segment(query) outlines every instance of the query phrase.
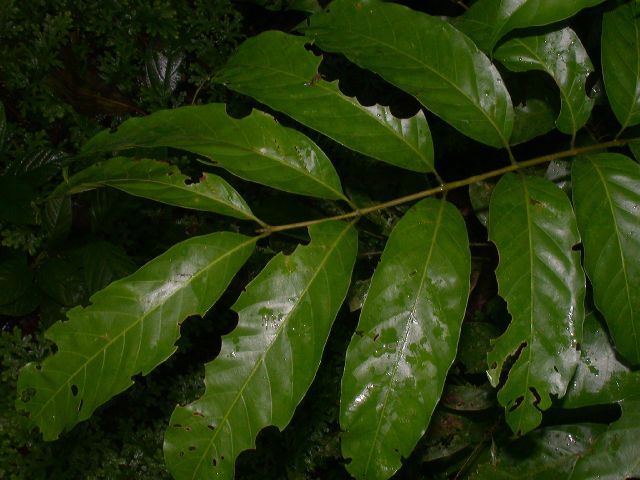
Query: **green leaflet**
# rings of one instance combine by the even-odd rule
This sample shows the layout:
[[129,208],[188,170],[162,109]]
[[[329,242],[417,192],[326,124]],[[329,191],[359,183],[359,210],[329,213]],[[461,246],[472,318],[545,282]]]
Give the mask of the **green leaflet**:
[[255,446],[255,438],[262,428],[272,424],[282,429],[289,423],[296,407],[308,389],[316,373],[330,329],[347,292],[357,251],[357,233],[350,223],[332,222],[310,227],[311,244],[297,248],[292,255],[277,255],[248,286],[233,308],[239,315],[238,327],[224,338],[220,355],[206,367],[205,392],[201,398],[186,406],[174,409],[165,438],[165,455],[168,467],[176,479],[233,479],[235,460],[242,451]]
[[640,123],[640,7],[636,2],[632,1],[615,9],[605,13],[603,17],[601,46],[602,68],[605,87],[609,103],[623,129]]
[[[492,448],[490,460],[479,464],[469,476],[469,480],[534,480],[565,479],[569,477],[579,459],[586,454],[590,453],[599,436],[606,430],[606,426],[599,424],[579,424],[575,425],[560,425],[537,430],[524,437],[496,448]],[[581,477],[584,479],[593,477]]]
[[298,131],[281,126],[274,118],[260,111],[254,111],[248,116],[241,119],[232,118],[225,112],[225,104],[214,104],[184,107],[171,110],[158,111],[146,117],[129,119],[122,124],[116,132],[102,131],[86,143],[81,153],[88,154],[121,150],[136,147],[171,147],[185,150],[208,157],[217,165],[244,179],[263,184],[276,189],[299,194],[332,199],[345,199],[341,189],[340,181],[330,161],[318,146]]
[[342,384],[340,423],[343,430],[342,449],[344,457],[353,459],[346,466],[350,473],[359,479],[385,479],[391,477],[401,465],[401,457],[408,457],[426,429],[441,394],[447,373],[455,357],[469,291],[471,262],[466,229],[463,219],[454,206],[444,200],[425,199],[411,208],[394,228],[372,280],[356,332],[348,348]]
[[638,478],[640,474],[640,443],[637,439],[640,435],[640,396],[635,396],[619,402],[622,409],[622,417],[610,425],[606,432],[600,435],[590,451],[578,460],[574,469],[567,480],[598,479],[606,478],[625,479]]
[[269,30],[244,42],[216,79],[231,89],[250,96],[265,104],[290,116],[301,123],[322,133],[351,149],[396,166],[419,172],[433,171],[434,152],[429,127],[422,111],[410,119],[400,119],[393,116],[388,107],[377,105],[370,107],[362,106],[355,98],[347,97],[340,92],[337,81],[327,82],[319,78],[318,67],[322,59],[304,48],[307,39]]
[[478,0],[461,16],[454,20],[455,26],[471,37],[482,50],[488,53],[492,52],[499,39],[509,32],[515,29],[546,25],[560,21],[572,16],[584,8],[591,7],[603,2],[603,0]]
[[557,112],[548,102],[541,99],[534,98],[530,98],[525,101],[527,102],[514,106],[514,125],[510,141],[510,145],[517,145],[528,141],[550,131],[554,128]]
[[568,27],[541,35],[513,38],[500,45],[495,52],[495,58],[512,71],[519,72],[534,70],[544,71],[552,77],[560,89],[561,101],[561,109],[555,124],[560,131],[575,136],[576,132],[587,122],[594,104],[594,100],[588,96],[585,88],[587,77],[594,69],[586,51],[575,32]]
[[372,0],[334,0],[324,13],[312,16],[306,32],[323,50],[339,52],[358,65],[373,71],[389,82],[413,95],[427,108],[464,134],[480,142],[496,147],[506,147],[512,130],[513,110],[510,97],[498,71],[486,56],[464,35],[444,20],[414,11],[400,5]]
[[77,193],[104,186],[110,186],[134,195],[180,207],[213,212],[237,218],[257,220],[242,197],[221,177],[204,172],[198,182],[189,184],[189,177],[181,173],[178,168],[167,163],[149,159],[136,160],[126,157],[116,157],[106,161],[98,163],[74,175],[54,191],[53,196]]
[[498,400],[506,409],[506,420],[516,435],[524,434],[538,426],[542,418],[542,412],[551,406],[550,394],[563,397],[579,360],[577,345],[581,339],[584,314],[585,278],[580,263],[580,253],[571,248],[581,242],[571,204],[565,194],[551,182],[545,179],[508,173],[498,182],[491,197],[489,219],[489,237],[496,245],[501,258],[496,273],[500,294],[506,301],[512,320],[505,333],[495,341],[493,350],[488,354],[489,374],[492,385],[498,386],[505,361],[515,357],[507,379],[498,394]]
[[618,359],[602,323],[596,313],[592,312],[585,317],[583,336],[581,344],[581,357],[574,377],[562,402],[563,408],[576,408],[593,405],[612,403],[636,394],[640,391],[640,372],[633,372]]
[[577,219],[584,245],[585,269],[593,286],[595,304],[604,317],[615,342],[617,351],[634,364],[640,363],[640,181],[640,166],[624,155],[607,153],[579,157],[572,166],[573,197]]
[[55,323],[46,333],[47,338],[55,342],[59,350],[40,365],[30,363],[21,370],[18,382],[17,408],[28,412],[33,422],[39,426],[46,440],[56,439],[61,432],[90,417],[96,408],[131,385],[133,376],[141,373],[145,375],[173,354],[179,334],[179,324],[189,315],[203,315],[215,302],[224,291],[235,274],[253,251],[255,240],[235,233],[222,232],[189,239],[177,244],[130,276],[115,282],[91,297],[92,304],[87,307],[76,307],[68,312],[68,321]]

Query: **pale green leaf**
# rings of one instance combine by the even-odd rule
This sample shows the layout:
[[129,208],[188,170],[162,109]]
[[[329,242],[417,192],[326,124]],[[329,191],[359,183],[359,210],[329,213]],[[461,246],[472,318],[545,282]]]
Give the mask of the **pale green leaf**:
[[342,451],[345,458],[351,458],[346,469],[359,479],[387,479],[401,467],[401,457],[408,457],[425,431],[442,392],[447,373],[455,358],[461,326],[469,292],[471,262],[466,228],[462,217],[453,205],[443,200],[426,199],[415,205],[398,223],[391,234],[372,280],[356,331],[348,348],[342,386],[340,422],[342,430]]
[[331,199],[344,199],[339,179],[330,161],[318,146],[300,132],[282,126],[271,116],[259,111],[253,111],[249,116],[239,119],[233,118],[226,113],[224,104],[213,104],[183,107],[171,110],[158,111],[146,117],[134,118],[125,121],[115,132],[103,131],[87,142],[80,153],[87,154],[116,151],[138,147],[169,147],[181,149],[205,156],[217,165],[242,178],[288,192]]
[[516,434],[521,435],[537,427],[542,419],[542,412],[551,406],[551,395],[563,397],[577,365],[579,357],[577,347],[580,340],[584,315],[585,277],[580,264],[580,252],[572,249],[580,240],[572,207],[566,194],[546,179],[509,173],[501,179],[494,189],[490,203],[489,226],[489,238],[496,244],[500,259],[496,273],[500,294],[506,301],[512,320],[505,333],[495,341],[492,351],[488,355],[489,369],[488,374],[493,385],[498,386],[505,362],[513,362],[506,380],[498,394],[498,400],[506,409],[506,420]]
[[572,170],[573,196],[576,214],[584,245],[585,269],[593,286],[595,304],[604,317],[614,340],[617,351],[634,364],[640,364],[640,166],[624,155],[607,153],[579,157],[574,163]]
[[30,363],[20,371],[16,408],[27,411],[32,421],[39,426],[46,440],[51,440],[81,421],[89,418],[96,408],[132,385],[134,375],[147,374],[176,351],[175,343],[179,336],[179,324],[189,315],[203,315],[221,295],[235,274],[253,251],[255,239],[228,232],[222,232],[189,239],[177,244],[130,276],[113,283],[91,297],[91,304],[86,307],[77,307],[67,312],[68,320],[54,324],[46,333],[46,337],[57,344],[57,352],[40,364]]
[[238,327],[224,338],[220,355],[206,366],[204,395],[194,402],[174,410],[165,437],[165,456],[169,470],[176,479],[233,479],[235,460],[242,451],[255,446],[255,438],[263,427],[274,425],[282,429],[289,423],[296,407],[308,389],[316,373],[330,329],[347,292],[357,251],[357,234],[351,224],[332,222],[310,227],[310,245],[298,247],[289,257],[281,254],[272,259],[257,277],[251,282],[233,307],[239,316]]
[[603,17],[601,46],[602,68],[606,93],[611,107],[623,129],[640,123],[640,5],[636,2],[631,1],[613,10],[606,12]]
[[575,136],[576,132],[587,122],[595,101],[587,95],[586,86],[587,77],[594,69],[586,51],[575,32],[568,27],[540,35],[513,38],[500,45],[495,52],[495,58],[512,71],[519,72],[534,70],[544,71],[552,77],[560,90],[561,102],[561,109],[555,124],[560,131]]
[[274,109],[285,113],[301,123],[322,133],[351,149],[382,161],[404,168],[420,172],[433,171],[433,147],[429,127],[422,111],[410,119],[400,119],[393,116],[389,108],[379,105],[368,107],[362,105],[354,98],[343,95],[338,88],[338,81],[326,82],[319,77],[318,70],[321,59],[305,48],[306,39],[275,31],[268,31],[246,41],[228,63],[224,70],[215,78],[231,89],[250,96]]
[[603,2],[605,0],[478,0],[461,16],[455,19],[455,26],[471,37],[483,51],[490,53],[501,38],[509,32],[515,29],[546,25],[563,20],[572,16],[584,8],[591,7]]
[[593,405],[613,403],[640,392],[640,372],[632,372],[628,366],[624,364],[618,359],[602,322],[595,312],[591,312],[585,318],[580,362],[570,386],[562,402],[562,406],[566,408],[575,408]]
[[180,207],[212,212],[237,218],[256,220],[249,207],[236,190],[220,177],[209,173],[203,173],[198,182],[193,182],[176,167],[167,163],[149,159],[136,160],[126,157],[116,157],[106,161],[97,163],[73,176],[54,191],[53,196],[77,193],[105,186],[113,187],[133,195]]
[[322,50],[342,53],[351,61],[362,67],[373,71],[392,84],[416,97],[424,106],[464,134],[480,142],[496,147],[506,147],[512,130],[513,110],[510,97],[498,71],[486,56],[464,35],[441,18],[430,16],[400,5],[372,0],[334,0],[324,13],[312,16],[306,32]]

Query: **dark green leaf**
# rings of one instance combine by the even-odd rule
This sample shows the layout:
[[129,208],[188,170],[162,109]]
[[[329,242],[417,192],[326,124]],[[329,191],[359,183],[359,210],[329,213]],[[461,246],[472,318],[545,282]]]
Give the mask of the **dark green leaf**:
[[18,224],[35,224],[35,216],[32,204],[36,198],[36,192],[31,185],[22,179],[13,177],[8,175],[0,176],[0,221],[5,221]]
[[13,302],[26,293],[32,286],[32,274],[28,266],[25,255],[14,253],[7,253],[2,255],[0,262],[0,305],[8,304]]
[[578,460],[568,480],[597,479],[631,479],[640,477],[640,443],[638,439],[640,432],[640,396],[635,396],[620,402],[622,410],[622,417],[610,425],[606,432],[602,433],[597,439],[590,451]]
[[491,340],[499,336],[500,331],[494,324],[483,322],[465,322],[462,327],[460,342],[458,350],[458,360],[464,367],[465,372],[472,374],[480,374],[485,372],[487,368],[487,355],[491,348]]
[[136,270],[136,265],[130,257],[119,247],[111,243],[104,241],[98,241],[83,246],[81,250],[83,267],[84,283],[90,295],[104,288],[112,282],[132,273]]
[[434,151],[429,128],[422,111],[410,119],[400,119],[393,116],[389,108],[379,105],[364,107],[354,98],[343,95],[338,88],[338,81],[326,82],[319,77],[318,68],[322,58],[305,49],[306,39],[271,30],[246,41],[216,79],[234,90],[250,96],[265,104],[290,116],[301,123],[322,133],[351,149],[385,162],[404,168],[420,172],[432,171]]
[[432,421],[425,436],[424,442],[426,452],[419,457],[424,463],[449,457],[475,443],[477,443],[482,439],[484,432],[482,424],[465,417],[444,411],[436,411],[433,416]]
[[[55,342],[59,350],[39,365],[30,363],[21,370],[19,379],[17,408],[27,411],[32,421],[39,426],[46,440],[56,439],[61,432],[90,417],[96,408],[131,385],[133,376],[141,373],[145,375],[175,352],[175,343],[179,336],[179,324],[189,315],[203,315],[215,302],[253,250],[255,240],[235,233],[223,232],[189,239],[174,246],[130,276],[116,282],[91,297],[92,304],[87,307],[76,307],[68,312],[68,321],[55,323],[46,333],[47,338]],[[29,393],[30,397],[20,400],[21,395]]]
[[640,392],[640,372],[633,372],[618,359],[604,327],[596,313],[592,312],[585,317],[583,339],[581,343],[581,357],[574,377],[565,397],[562,402],[562,406],[566,408],[574,408],[592,405],[612,403],[633,395]]
[[615,9],[605,13],[603,17],[601,46],[602,58],[602,68],[606,92],[612,109],[623,129],[640,123],[640,7],[636,2],[632,1]]
[[308,138],[295,130],[283,127],[272,117],[260,111],[254,111],[248,116],[241,119],[232,118],[226,113],[224,104],[209,104],[201,106],[192,106],[156,112],[146,117],[130,119],[123,123],[116,132],[104,131],[92,138],[82,149],[83,154],[115,151],[138,147],[154,147],[163,146],[181,149],[205,156],[219,166],[244,179],[289,192],[331,199],[344,199],[338,176],[326,155]]
[[104,186],[110,186],[134,195],[180,207],[213,212],[237,218],[256,220],[249,207],[239,194],[223,179],[213,174],[203,173],[198,182],[192,183],[188,177],[180,172],[178,168],[167,163],[149,159],[144,159],[137,161],[127,157],[118,157],[96,164],[72,176],[68,181],[57,188],[53,195],[72,194]]
[[9,176],[20,177],[20,181],[24,181],[32,187],[36,187],[44,184],[53,176],[59,172],[62,160],[64,156],[62,152],[53,149],[43,148],[32,151],[24,156],[18,157],[8,164],[5,174]]
[[479,222],[486,227],[488,222],[489,206],[491,195],[496,184],[485,181],[481,181],[469,185],[469,197],[475,214]]
[[512,134],[510,140],[510,145],[516,145],[524,143],[548,132],[554,128],[557,115],[557,111],[551,106],[549,102],[541,99],[534,98],[530,98],[514,107],[514,124]]
[[69,197],[57,197],[55,198],[49,198],[46,202],[42,214],[42,225],[46,231],[51,241],[56,241],[65,239],[71,227],[72,221],[72,205]]
[[496,404],[495,395],[495,389],[487,383],[477,386],[472,384],[454,385],[446,385],[441,400],[441,405],[450,409],[460,411],[478,411],[487,409],[492,407]]
[[594,69],[586,51],[575,32],[568,27],[540,35],[517,37],[507,41],[498,47],[495,52],[495,57],[510,70],[517,72],[535,70],[544,71],[552,77],[560,89],[561,103],[561,109],[555,124],[560,131],[575,136],[576,132],[587,122],[595,101],[587,95],[586,86],[587,77]]
[[579,157],[574,163],[572,170],[573,196],[578,223],[584,244],[585,260],[585,269],[593,286],[596,307],[602,312],[619,352],[634,364],[640,364],[640,166],[624,155],[607,153]]
[[342,386],[340,423],[343,430],[342,443],[343,456],[353,459],[346,467],[355,478],[388,479],[401,465],[401,457],[408,457],[425,431],[441,394],[447,373],[455,358],[460,331],[469,292],[471,262],[466,229],[462,217],[453,205],[443,200],[425,199],[411,208],[394,228],[372,280],[356,331],[348,348]]
[[488,355],[490,381],[495,386],[499,385],[505,362],[513,362],[507,379],[498,394],[498,400],[506,409],[506,421],[517,435],[523,434],[538,426],[542,418],[542,412],[550,407],[552,394],[560,397],[564,395],[580,358],[576,347],[580,341],[584,316],[585,278],[580,263],[580,252],[572,249],[580,240],[572,207],[566,195],[549,180],[509,173],[501,179],[495,188],[491,199],[489,223],[489,238],[497,245],[500,261],[496,272],[500,294],[506,301],[512,320],[506,332],[495,341],[493,350]]
[[38,306],[40,302],[40,294],[36,288],[31,288],[14,301],[11,303],[0,305],[0,315],[3,315],[15,317],[21,317],[33,312]]
[[165,438],[165,456],[169,469],[176,479],[233,479],[235,459],[244,450],[254,447],[256,435],[266,426],[274,425],[282,429],[289,423],[296,407],[308,389],[316,373],[331,326],[346,295],[357,251],[357,235],[351,224],[332,222],[310,227],[311,244],[297,248],[292,255],[277,255],[247,287],[233,307],[240,317],[237,328],[224,338],[220,355],[206,367],[205,379],[206,389],[202,397],[189,405],[175,408]]
[[478,0],[463,15],[455,20],[455,25],[474,40],[477,45],[484,51],[490,53],[499,40],[507,33],[515,29],[546,25],[563,20],[572,16],[582,9],[600,4],[605,0]]
[[77,305],[86,301],[88,297],[88,293],[83,280],[81,259],[72,254],[68,254],[50,257],[42,262],[37,272],[36,279],[38,285],[43,292],[57,303],[61,305],[69,307]]
[[346,57],[361,67],[374,71],[386,80],[416,97],[427,108],[467,136],[485,144],[497,147],[507,147],[513,124],[513,110],[510,97],[497,70],[490,61],[468,38],[442,19],[417,12],[400,5],[372,0],[334,0],[325,12],[311,17],[307,32],[323,50],[343,53]]

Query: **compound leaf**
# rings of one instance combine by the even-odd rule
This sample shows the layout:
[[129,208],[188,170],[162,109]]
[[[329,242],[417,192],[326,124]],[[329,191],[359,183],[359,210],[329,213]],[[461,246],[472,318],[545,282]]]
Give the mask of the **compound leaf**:
[[602,28],[601,50],[603,78],[608,99],[612,109],[623,129],[640,123],[640,6],[635,2],[628,3],[608,12],[604,13]]
[[546,25],[560,21],[572,16],[584,8],[591,7],[603,2],[603,0],[478,0],[464,14],[455,20],[455,26],[471,37],[478,46],[487,53],[491,53],[498,42],[504,35],[515,29]]
[[426,199],[417,204],[398,222],[387,243],[379,265],[375,271],[356,331],[348,348],[342,384],[340,422],[342,430],[342,455],[353,460],[345,466],[351,474],[360,479],[387,479],[401,466],[401,457],[408,457],[425,431],[441,395],[447,373],[455,357],[469,291],[471,262],[466,229],[463,219],[454,206],[444,200]]
[[561,109],[555,124],[561,132],[573,135],[587,122],[594,104],[594,100],[588,96],[585,85],[588,76],[594,69],[586,51],[575,32],[568,27],[540,35],[513,38],[500,45],[495,52],[495,58],[512,71],[519,72],[534,70],[544,71],[552,77],[559,88],[561,99]]
[[593,286],[595,305],[604,316],[618,351],[634,364],[640,364],[640,271],[640,261],[638,255],[640,247],[640,166],[624,155],[609,153],[581,156],[573,163],[572,172],[573,197],[578,224],[584,243],[585,269]]
[[203,315],[221,295],[235,274],[253,251],[255,239],[227,231],[193,238],[177,244],[129,276],[111,284],[91,297],[91,306],[74,308],[67,313],[68,320],[54,324],[46,333],[46,337],[56,343],[58,351],[40,364],[30,363],[21,370],[18,382],[17,408],[28,412],[33,422],[39,426],[46,440],[56,439],[61,432],[90,417],[96,408],[133,384],[132,377],[140,373],[146,375],[175,352],[175,343],[179,336],[179,324],[189,315]]
[[572,249],[580,240],[572,207],[566,195],[551,182],[542,178],[508,174],[498,182],[491,197],[489,219],[489,238],[496,244],[500,258],[496,273],[500,294],[506,301],[512,320],[505,333],[495,341],[493,349],[488,355],[489,375],[492,384],[497,387],[505,364],[510,358],[515,357],[507,379],[498,394],[498,400],[506,409],[506,421],[517,435],[523,434],[537,427],[542,418],[542,412],[551,406],[551,394],[563,397],[579,360],[577,345],[580,340],[584,315],[585,277],[580,265],[580,252]]
[[292,418],[295,409],[309,387],[316,373],[330,329],[347,292],[357,251],[357,235],[352,225],[339,222],[331,222],[310,227],[310,245],[298,247],[289,257],[281,254],[272,259],[262,271],[247,287],[233,307],[240,317],[237,328],[224,338],[220,355],[206,366],[204,395],[193,403],[174,409],[165,438],[165,455],[169,469],[176,479],[233,479],[235,460],[242,451],[254,447],[257,434],[269,424],[283,429]]
[[305,32],[324,50],[343,53],[347,58],[362,67],[373,71],[389,82],[413,95],[427,108],[464,134],[480,142],[496,147],[507,147],[513,124],[513,110],[511,100],[499,72],[486,56],[467,37],[441,18],[430,16],[393,3],[383,3],[377,0],[334,0],[324,13],[313,15]]
[[115,132],[103,131],[87,142],[82,150],[83,154],[116,151],[137,147],[169,147],[181,149],[205,156],[221,167],[241,178],[263,184],[283,191],[330,199],[344,199],[339,179],[331,163],[322,150],[307,137],[299,132],[282,126],[271,116],[259,111],[253,111],[249,116],[239,119],[233,118],[226,113],[224,104],[213,104],[183,107],[171,110],[162,110],[145,117],[128,119]]
[[433,170],[433,146],[427,121],[422,112],[409,119],[400,119],[393,116],[389,108],[379,105],[368,107],[361,105],[356,99],[343,95],[338,88],[338,81],[326,82],[319,77],[318,68],[322,58],[305,49],[307,39],[269,30],[244,42],[216,79],[231,89],[250,96],[274,109],[285,113],[301,123],[322,133],[351,149],[385,162],[414,171],[424,172]]
[[126,157],[116,157],[106,161],[97,163],[73,176],[55,190],[53,196],[77,193],[105,186],[113,187],[133,195],[180,207],[213,212],[237,218],[256,220],[249,207],[236,190],[220,177],[209,173],[203,173],[198,182],[192,183],[188,177],[180,172],[178,168],[167,163],[149,159],[136,160]]

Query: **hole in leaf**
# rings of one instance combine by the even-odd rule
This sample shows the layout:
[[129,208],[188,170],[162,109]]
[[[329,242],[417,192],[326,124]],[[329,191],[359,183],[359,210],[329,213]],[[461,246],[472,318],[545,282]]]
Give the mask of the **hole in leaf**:
[[213,458],[212,460],[212,464],[215,468],[217,466],[217,462],[216,458]]
[[28,388],[21,392],[21,401],[25,403],[29,402],[36,394],[36,389],[31,387],[32,388]]
[[224,456],[222,454],[220,458],[222,460],[224,460]]
[[192,445],[187,448],[191,451],[195,451],[196,450],[196,446]]
[[557,367],[555,365],[553,368],[556,373],[559,373],[559,371]]
[[216,426],[212,424],[208,424],[210,425],[207,425],[207,428],[213,431],[214,429],[215,431]]
[[38,370],[38,371],[42,370],[42,366],[39,364],[35,366],[36,370]]
[[177,428],[182,428],[182,425],[180,424],[173,424],[172,427]]
[[536,406],[540,404],[541,398],[536,389],[532,387],[529,387],[530,392],[532,393],[535,399],[533,405]]
[[73,384],[72,386],[71,384],[71,391],[73,396],[76,397],[78,393],[78,389],[77,385]]
[[378,337],[379,339],[380,334],[378,333],[376,333],[373,338],[374,343],[376,340],[377,342]]
[[180,451],[179,454],[180,457],[183,457],[184,455],[184,451]]
[[521,404],[523,402],[524,398],[523,396],[519,396],[519,397],[515,399],[512,406],[509,408],[509,412],[512,412],[516,410]]
[[582,251],[583,249],[582,243],[576,243],[578,244],[574,244],[571,249],[573,251]]
[[578,352],[581,351],[581,344],[578,342],[576,345],[576,349]]
[[409,277],[412,277],[416,275],[417,274],[417,270],[414,270],[409,273]]
[[202,412],[197,411],[193,411],[192,414],[193,416],[198,417],[204,417],[204,414],[200,413]]
[[187,425],[187,426],[184,427],[184,430],[188,432],[189,432],[193,429],[191,427]]

